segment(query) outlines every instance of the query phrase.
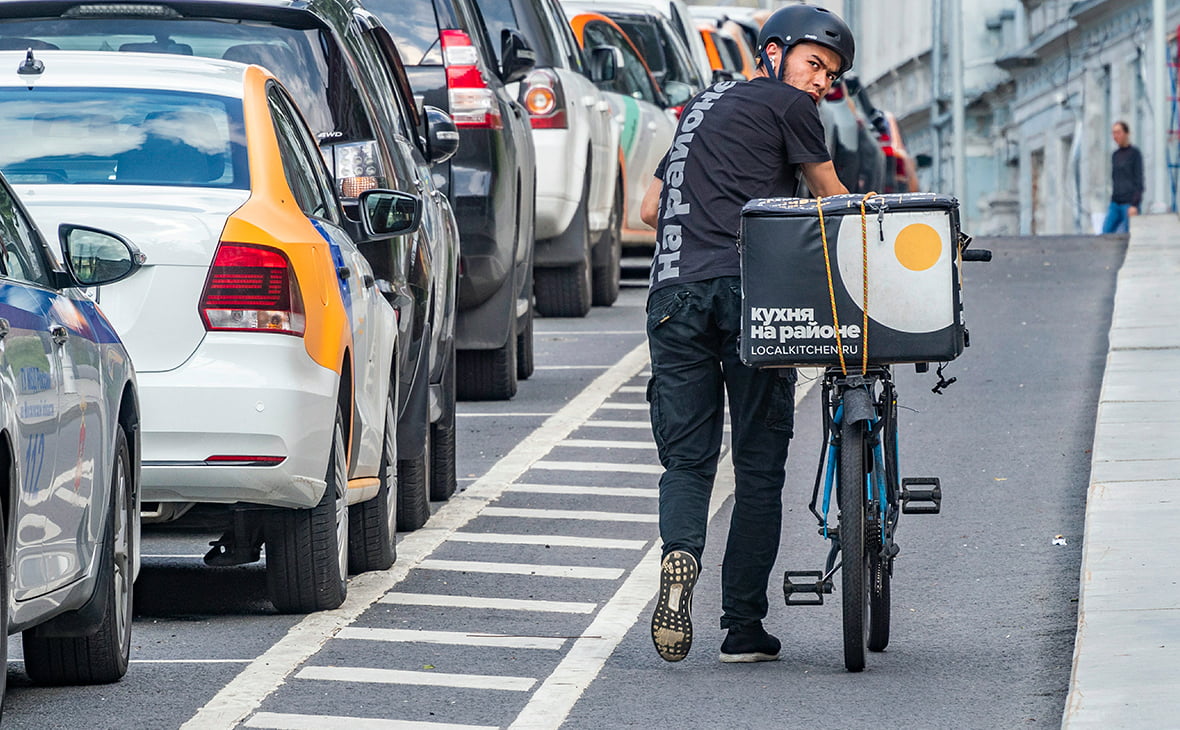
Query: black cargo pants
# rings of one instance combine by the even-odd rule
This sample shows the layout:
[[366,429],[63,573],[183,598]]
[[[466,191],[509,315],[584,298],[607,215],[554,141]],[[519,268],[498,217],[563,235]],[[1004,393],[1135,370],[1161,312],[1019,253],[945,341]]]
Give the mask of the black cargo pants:
[[655,291],[648,300],[647,328],[653,373],[647,389],[653,432],[664,471],[659,484],[659,522],[664,551],[687,550],[700,560],[705,541],[709,504],[722,442],[724,419],[724,395],[728,392],[736,489],[722,571],[722,628],[744,625],[766,617],[768,580],[779,546],[786,458],[793,425],[795,370],[757,370],[743,365],[739,358],[740,278],[722,277],[704,281],[670,286]]

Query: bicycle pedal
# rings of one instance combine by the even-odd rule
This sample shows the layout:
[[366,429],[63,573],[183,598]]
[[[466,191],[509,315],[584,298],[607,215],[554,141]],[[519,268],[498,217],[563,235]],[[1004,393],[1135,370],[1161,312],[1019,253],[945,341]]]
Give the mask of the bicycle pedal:
[[[823,571],[789,571],[784,571],[783,588],[785,603],[789,606],[804,606],[823,605],[823,594],[833,592],[833,582],[829,579],[825,580]],[[801,580],[792,581],[792,578],[809,580]]]
[[939,479],[935,477],[908,477],[902,479],[901,498],[902,512],[906,514],[938,514],[940,510],[942,494]]

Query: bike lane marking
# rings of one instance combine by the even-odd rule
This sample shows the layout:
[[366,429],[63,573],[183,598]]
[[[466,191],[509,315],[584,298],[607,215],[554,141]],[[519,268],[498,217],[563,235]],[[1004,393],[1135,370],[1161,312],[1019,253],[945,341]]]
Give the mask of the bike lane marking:
[[463,492],[456,494],[432,516],[425,526],[403,538],[398,544],[399,559],[389,570],[361,574],[350,579],[347,599],[340,608],[311,614],[290,629],[286,635],[253,661],[181,726],[181,730],[209,730],[213,728],[233,728],[251,713],[294,671],[317,651],[341,628],[351,623],[406,576],[454,533],[483,511],[488,504],[502,495],[505,489],[578,428],[586,423],[603,402],[648,365],[648,346],[644,341],[630,351],[530,434]]

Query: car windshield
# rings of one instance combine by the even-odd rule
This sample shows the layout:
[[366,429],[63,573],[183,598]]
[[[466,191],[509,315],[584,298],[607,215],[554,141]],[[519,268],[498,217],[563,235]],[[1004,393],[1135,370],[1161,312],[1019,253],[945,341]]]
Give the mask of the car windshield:
[[276,75],[292,95],[313,131],[320,138],[330,137],[335,143],[373,139],[355,90],[347,80],[347,71],[333,41],[322,37],[318,30],[288,28],[270,24],[228,20],[133,18],[60,18],[44,20],[0,20],[0,49],[62,50],[166,53],[224,59],[261,65]]
[[0,137],[6,141],[0,148],[0,169],[11,182],[27,184],[121,184],[207,187],[247,189],[249,185],[240,100],[185,92],[150,90],[36,87],[32,90],[21,87],[0,89]]

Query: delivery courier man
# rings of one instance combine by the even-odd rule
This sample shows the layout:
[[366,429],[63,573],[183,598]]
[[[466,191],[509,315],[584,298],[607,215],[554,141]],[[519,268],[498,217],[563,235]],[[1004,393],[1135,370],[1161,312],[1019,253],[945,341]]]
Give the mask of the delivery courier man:
[[663,553],[658,600],[651,622],[652,639],[661,658],[676,662],[687,656],[692,642],[691,602],[705,540],[709,502],[722,442],[725,392],[729,398],[736,491],[722,571],[722,628],[729,630],[719,652],[722,663],[777,660],[781,643],[761,627],[768,610],[767,587],[779,542],[786,456],[793,426],[794,370],[760,371],[743,365],[739,360],[740,270],[737,243],[741,209],[750,199],[794,195],[798,171],[814,194],[825,196],[846,193],[830,159],[817,106],[837,79],[853,65],[855,46],[851,31],[838,16],[820,7],[797,5],[775,11],[760,30],[758,73],[749,82],[721,82],[700,93],[684,107],[672,147],[660,163],[642,204],[642,219],[657,229],[657,245],[652,264],[646,324],[653,372],[648,388],[652,429],[664,471],[659,484],[659,522]]

